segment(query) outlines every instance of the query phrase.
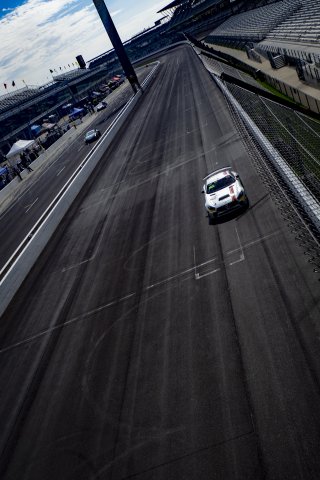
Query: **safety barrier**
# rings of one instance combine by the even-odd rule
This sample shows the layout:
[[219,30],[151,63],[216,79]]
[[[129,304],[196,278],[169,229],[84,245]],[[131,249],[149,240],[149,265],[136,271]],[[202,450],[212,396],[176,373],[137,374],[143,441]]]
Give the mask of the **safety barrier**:
[[216,76],[212,75],[215,81],[228,99],[238,111],[240,113],[241,117],[253,136],[257,141],[282,178],[294,193],[298,201],[303,207],[306,213],[310,218],[311,221],[320,232],[320,205],[313,195],[311,195],[304,185],[284,160],[276,149],[262,133],[256,125],[229,91],[222,81]]
[[[139,91],[133,95],[116,117],[103,135],[100,140],[77,168],[27,235],[1,270],[0,273],[0,316],[4,312],[40,255],[58,226],[82,188],[101,159],[107,147],[112,141],[126,120],[130,112],[132,112],[141,97],[142,93]],[[151,80],[159,66],[160,62],[157,62],[155,66],[150,73],[142,83],[142,87],[145,88]]]

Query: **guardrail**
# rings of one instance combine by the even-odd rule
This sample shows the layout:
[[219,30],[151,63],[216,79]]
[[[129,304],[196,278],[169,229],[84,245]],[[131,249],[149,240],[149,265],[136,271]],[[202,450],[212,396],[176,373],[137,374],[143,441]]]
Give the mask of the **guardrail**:
[[276,149],[263,134],[237,101],[232,95],[227,88],[219,78],[212,74],[211,74],[215,81],[228,99],[240,114],[243,121],[253,136],[258,142],[261,147],[278,172],[281,177],[285,182],[293,193],[314,226],[320,231],[320,205],[317,199],[311,194],[293,171],[288,165]]
[[204,62],[200,59],[202,63],[225,96],[239,113],[245,125],[259,144],[264,152],[272,163],[281,177],[295,197],[300,206],[302,207],[308,218],[316,230],[320,232],[320,202],[312,195],[285,161],[276,149],[263,134],[258,127],[244,110],[237,100],[236,100],[220,78],[211,72],[206,66]]
[[[0,272],[0,317],[11,301],[50,239],[56,229],[85,183],[101,159],[104,153],[106,148],[111,142],[124,123],[128,115],[134,108],[143,94],[139,91],[132,96],[124,107],[118,114],[102,136],[99,142],[94,147],[77,168],[20,244]],[[142,83],[142,87],[146,87],[151,80],[159,66],[160,62],[156,62],[155,66],[146,78]]]

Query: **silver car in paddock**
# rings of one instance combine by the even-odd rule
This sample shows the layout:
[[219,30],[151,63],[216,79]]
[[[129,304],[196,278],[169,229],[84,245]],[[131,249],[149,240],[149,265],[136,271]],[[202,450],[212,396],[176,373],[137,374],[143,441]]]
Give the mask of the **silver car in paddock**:
[[233,169],[229,166],[214,171],[203,179],[205,181],[202,192],[205,196],[205,207],[207,211],[210,223],[211,223],[220,216],[227,214],[236,209],[243,209],[249,207],[249,201],[242,183],[240,179],[239,174],[232,170]]
[[88,144],[96,140],[101,137],[101,133],[100,131],[96,129],[92,129],[85,134],[85,139],[84,137],[85,144]]

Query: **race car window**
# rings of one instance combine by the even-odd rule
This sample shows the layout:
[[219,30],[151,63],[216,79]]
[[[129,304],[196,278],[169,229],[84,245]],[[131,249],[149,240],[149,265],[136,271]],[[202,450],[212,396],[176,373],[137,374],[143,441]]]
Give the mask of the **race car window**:
[[213,193],[214,193],[215,189],[215,183],[211,183],[207,185],[207,192],[208,194]]
[[207,193],[210,194],[214,193],[233,184],[235,180],[232,176],[228,175],[219,179],[214,182],[211,182],[207,184]]

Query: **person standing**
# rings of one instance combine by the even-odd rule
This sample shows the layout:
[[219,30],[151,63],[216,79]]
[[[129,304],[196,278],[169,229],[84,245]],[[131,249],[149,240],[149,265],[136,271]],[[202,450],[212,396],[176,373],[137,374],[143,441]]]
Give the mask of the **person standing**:
[[15,167],[12,167],[12,169],[15,175],[19,177],[21,181],[22,179],[21,174],[19,168],[17,166],[13,166]]
[[21,162],[22,166],[28,170],[28,172],[30,172],[34,170],[30,167],[27,155],[24,152],[20,154]]

